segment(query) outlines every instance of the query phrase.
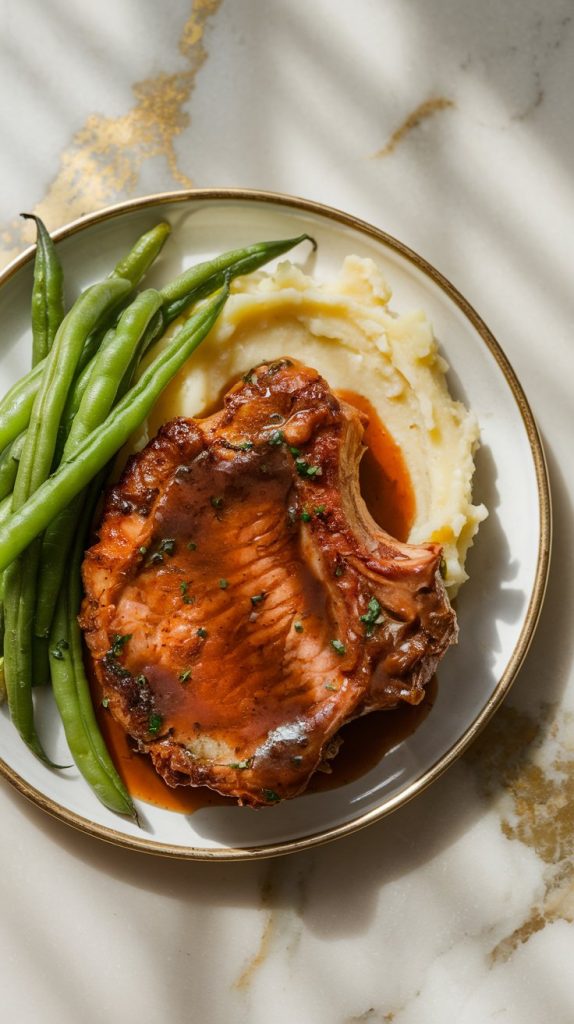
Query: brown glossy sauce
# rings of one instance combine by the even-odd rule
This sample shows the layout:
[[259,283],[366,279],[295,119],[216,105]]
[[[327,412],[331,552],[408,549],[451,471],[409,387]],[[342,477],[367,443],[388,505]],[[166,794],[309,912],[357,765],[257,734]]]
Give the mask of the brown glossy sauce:
[[[368,400],[351,391],[338,391],[337,396],[367,415],[369,422],[364,438],[366,449],[361,462],[360,479],[361,491],[370,513],[378,524],[400,541],[407,539],[415,512],[415,499],[409,475],[399,447],[380,421],[376,411]],[[392,711],[375,712],[348,724],[341,731],[342,744],[329,773],[319,772],[314,775],[307,790],[311,793],[335,788],[356,780],[376,766],[384,755],[414,732],[431,710],[436,696],[436,678],[427,687],[424,700],[417,706],[403,705]],[[203,807],[235,805],[234,799],[221,796],[205,787],[195,788],[184,786],[173,789],[167,786],[155,771],[149,758],[133,749],[131,742],[121,727],[101,705],[101,695],[96,679],[92,677],[91,684],[97,716],[104,738],[117,769],[131,795],[135,798],[166,809],[189,814]],[[212,412],[216,411],[223,403],[219,400]]]
[[343,786],[363,776],[377,765],[384,756],[412,734],[428,715],[435,703],[438,687],[435,675],[425,689],[425,696],[422,702],[415,706],[403,704],[391,711],[377,711],[355,720],[342,728],[340,735],[343,742],[332,764],[332,772],[316,772],[305,792],[313,793]]
[[175,789],[168,786],[156,772],[149,757],[138,753],[132,746],[132,742],[122,728],[102,706],[98,683],[92,675],[91,684],[98,722],[108,749],[118,772],[132,797],[161,808],[188,814],[204,807],[214,806],[235,805],[235,800],[220,795],[206,787],[194,787],[181,786]]

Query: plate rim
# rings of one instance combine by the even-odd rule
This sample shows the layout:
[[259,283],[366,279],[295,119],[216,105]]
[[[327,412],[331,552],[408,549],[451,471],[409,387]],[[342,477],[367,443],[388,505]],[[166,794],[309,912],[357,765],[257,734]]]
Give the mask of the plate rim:
[[[353,820],[297,838],[260,846],[215,848],[187,847],[127,834],[93,821],[63,806],[29,783],[0,757],[0,772],[21,794],[50,815],[80,831],[116,846],[174,859],[200,861],[245,861],[269,858],[302,851],[352,834],[385,817],[423,792],[451,766],[470,745],[491,718],[506,696],[519,673],[533,638],[542,608],[549,573],[552,536],[552,504],[547,465],[541,437],[528,399],[508,358],[490,330],[471,304],[448,279],[427,260],[398,239],[372,224],[332,206],[286,193],[244,188],[196,188],[153,193],[113,204],[75,219],[50,233],[56,243],[95,225],[137,210],[183,202],[238,201],[248,200],[311,213],[359,231],[400,255],[438,286],[470,322],[493,356],[509,387],[520,414],[529,444],[536,477],[540,534],[534,582],[522,627],[508,663],[488,701],[455,743],[417,779],[381,804]],[[0,274],[0,289],[32,259],[37,245],[33,243],[6,265]]]

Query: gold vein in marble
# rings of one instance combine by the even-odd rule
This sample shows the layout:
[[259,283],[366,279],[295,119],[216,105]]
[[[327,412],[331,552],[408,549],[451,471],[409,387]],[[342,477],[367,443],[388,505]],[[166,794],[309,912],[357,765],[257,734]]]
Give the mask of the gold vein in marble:
[[258,948],[234,983],[234,988],[241,990],[247,989],[250,985],[256,972],[265,962],[270,951],[275,922],[273,908],[271,904],[274,890],[273,881],[273,866],[263,879],[260,894],[260,902],[261,908],[266,910],[266,916],[261,935]]
[[491,962],[503,962],[509,959],[515,950],[548,924],[560,920],[574,922],[574,751],[571,739],[574,717],[566,712],[560,719],[553,719],[553,709],[545,705],[537,721],[507,705],[500,710],[490,725],[465,756],[476,772],[480,787],[485,796],[492,798],[502,792],[511,797],[513,815],[501,817],[501,828],[507,838],[517,840],[532,848],[544,865],[544,895],[515,930],[499,941],[490,954]]
[[386,143],[380,150],[373,154],[373,158],[383,158],[392,154],[401,142],[424,121],[432,117],[438,112],[455,107],[454,101],[445,97],[431,97],[420,104],[407,116],[398,128],[393,131]]
[[355,1015],[346,1019],[345,1024],[376,1024],[380,1021],[380,1024],[391,1024],[395,1019],[395,1013],[391,1011],[382,1015],[375,1007],[371,1007],[358,1015]]
[[271,865],[262,879],[260,893],[260,907],[266,914],[257,948],[234,983],[232,987],[244,993],[251,985],[256,974],[266,962],[271,952],[280,944],[282,957],[292,962],[296,955],[303,932],[303,918],[308,903],[310,887],[315,867],[314,859],[308,858],[299,866],[295,867],[293,862],[276,861]]
[[[43,198],[34,208],[34,212],[43,218],[51,230],[68,221],[135,193],[143,165],[153,158],[164,158],[172,183],[189,188],[194,182],[179,165],[174,142],[190,124],[190,117],[184,108],[191,95],[197,74],[208,56],[203,42],[206,23],[218,10],[221,0],[193,0],[191,13],[184,26],[178,44],[179,51],[189,65],[185,70],[169,73],[165,71],[133,85],[135,104],[125,113],[113,118],[99,113],[91,114],[73,138],[71,145],[61,154],[59,170]],[[15,219],[0,230],[0,264],[8,262],[34,237],[31,226]]]

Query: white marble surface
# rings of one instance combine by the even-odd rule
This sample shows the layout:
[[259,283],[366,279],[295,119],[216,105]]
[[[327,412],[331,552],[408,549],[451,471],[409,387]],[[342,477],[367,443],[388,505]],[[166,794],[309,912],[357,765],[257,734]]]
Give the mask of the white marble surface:
[[287,191],[335,205],[370,220],[421,252],[465,293],[501,341],[528,393],[547,445],[555,505],[554,567],[539,631],[510,699],[472,750],[427,792],[385,821],[338,844],[266,864],[203,865],[164,861],[108,847],[45,816],[1,782],[2,840],[0,851],[0,984],[4,1019],[20,1022],[203,1021],[416,1024],[438,1021],[462,1024],[570,1024],[574,1017],[571,965],[574,952],[574,681],[572,677],[572,405],[574,305],[572,299],[574,5],[572,1],[370,0],[207,0],[66,2],[62,0],[4,0],[0,69],[2,148],[0,167],[0,245],[4,262],[26,242],[16,216],[23,207],[41,210],[51,228],[116,199],[182,186],[239,185]]

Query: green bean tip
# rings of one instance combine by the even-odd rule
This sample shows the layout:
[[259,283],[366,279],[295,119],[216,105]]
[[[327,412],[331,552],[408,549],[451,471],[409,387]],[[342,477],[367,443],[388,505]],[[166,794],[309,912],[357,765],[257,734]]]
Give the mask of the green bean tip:
[[311,243],[313,252],[316,252],[318,248],[318,244],[315,238],[307,233],[305,233],[301,236],[300,241],[304,241],[307,240]]

